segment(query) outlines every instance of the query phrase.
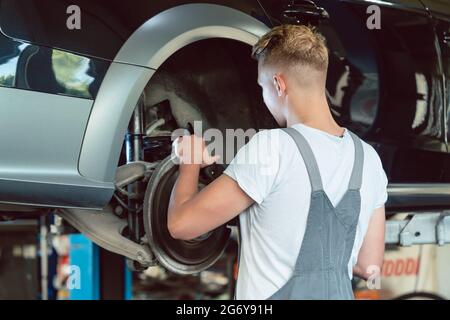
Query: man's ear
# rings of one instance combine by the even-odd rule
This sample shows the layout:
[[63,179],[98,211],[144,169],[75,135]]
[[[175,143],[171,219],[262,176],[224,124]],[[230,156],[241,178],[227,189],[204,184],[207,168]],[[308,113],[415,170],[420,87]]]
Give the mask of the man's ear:
[[277,94],[280,98],[286,91],[286,84],[285,80],[283,76],[279,74],[277,74],[273,76],[273,80],[275,88],[277,92]]

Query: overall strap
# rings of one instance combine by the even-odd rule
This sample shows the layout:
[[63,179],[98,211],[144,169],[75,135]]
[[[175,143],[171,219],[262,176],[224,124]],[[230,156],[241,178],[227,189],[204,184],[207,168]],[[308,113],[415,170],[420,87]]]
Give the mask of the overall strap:
[[364,159],[363,145],[359,137],[355,134],[349,130],[348,131],[354,142],[355,150],[355,155],[353,168],[348,188],[350,190],[358,190],[361,188],[363,171]]
[[303,159],[310,179],[311,187],[312,192],[324,189],[323,188],[321,177],[317,163],[311,148],[310,146],[304,137],[300,132],[293,128],[283,128],[282,130],[289,134],[295,142],[301,154]]

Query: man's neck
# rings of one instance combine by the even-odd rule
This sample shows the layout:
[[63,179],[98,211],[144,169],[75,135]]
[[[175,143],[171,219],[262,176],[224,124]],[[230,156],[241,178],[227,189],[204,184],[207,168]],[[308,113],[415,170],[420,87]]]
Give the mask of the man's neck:
[[340,136],[343,134],[343,128],[338,125],[334,119],[329,108],[327,101],[309,101],[309,105],[299,105],[299,104],[291,106],[290,111],[287,116],[287,128],[295,124],[300,123],[310,127],[318,129],[324,131],[333,135]]

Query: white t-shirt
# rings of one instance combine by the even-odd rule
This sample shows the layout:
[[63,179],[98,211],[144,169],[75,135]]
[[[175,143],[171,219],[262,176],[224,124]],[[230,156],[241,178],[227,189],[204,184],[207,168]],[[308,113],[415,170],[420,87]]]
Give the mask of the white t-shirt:
[[[293,271],[305,230],[310,202],[311,187],[304,162],[293,139],[281,129],[262,130],[254,135],[248,144],[241,148],[224,173],[234,179],[239,185],[256,203],[239,215],[241,230],[241,253],[236,290],[236,299],[267,299],[288,281]],[[302,124],[291,126],[301,132],[311,147],[317,162],[325,191],[333,205],[337,204],[347,189],[354,161],[354,142],[347,130],[342,138]],[[372,146],[363,141],[364,163],[361,192],[361,209],[354,246],[348,268],[351,279],[353,269],[374,209],[384,205],[387,199],[387,178],[378,154]]]

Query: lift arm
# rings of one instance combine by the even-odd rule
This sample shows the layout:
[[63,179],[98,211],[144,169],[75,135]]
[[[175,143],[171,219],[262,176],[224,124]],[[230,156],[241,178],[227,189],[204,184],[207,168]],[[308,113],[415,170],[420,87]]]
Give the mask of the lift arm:
[[408,214],[404,220],[387,220],[386,225],[385,244],[397,244],[401,246],[410,246],[420,244],[437,244],[440,246],[450,243],[450,211],[445,211],[441,212],[433,212]]

